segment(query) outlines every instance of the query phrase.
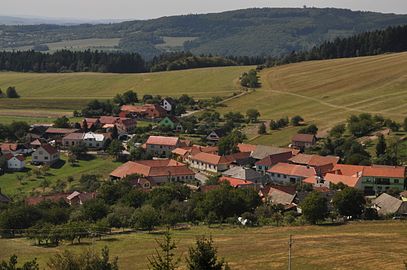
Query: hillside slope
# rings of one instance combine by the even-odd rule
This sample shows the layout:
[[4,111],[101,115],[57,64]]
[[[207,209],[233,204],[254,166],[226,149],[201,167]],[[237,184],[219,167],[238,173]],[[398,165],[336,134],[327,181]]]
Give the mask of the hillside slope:
[[[221,109],[222,112],[231,111],[241,111],[242,105],[246,108],[255,108],[260,111],[262,120],[277,119],[284,116],[291,117],[295,115],[301,115],[309,123],[316,123],[323,130],[345,120],[350,115],[365,112],[375,114],[381,114],[392,119],[400,121],[407,116],[407,53],[398,53],[369,57],[303,62],[266,69],[261,72],[262,88],[242,98],[227,102],[227,107]],[[255,138],[255,142],[283,144],[288,143],[291,134],[297,132],[293,127],[282,131],[276,131],[271,135]],[[256,136],[257,130],[252,129],[252,137]]]
[[[57,48],[64,48],[63,42],[66,41],[66,48],[80,49],[93,48],[109,50],[120,50],[138,52],[148,58],[165,51],[182,50],[189,50],[196,54],[237,55],[253,56],[262,55],[277,55],[295,50],[308,49],[314,45],[339,36],[346,36],[362,32],[394,25],[407,24],[407,15],[384,14],[371,12],[363,12],[340,9],[327,8],[323,9],[311,8],[264,8],[262,9],[246,9],[219,13],[195,15],[174,16],[142,21],[134,21],[112,24],[64,26],[52,25],[17,26],[0,26],[0,48],[8,48],[26,49],[33,45],[47,44],[51,50]],[[89,44],[92,39],[103,40],[103,44]],[[77,40],[73,48],[72,40]],[[110,43],[107,39],[114,39]]]
[[92,99],[108,99],[113,97],[117,94],[129,90],[135,90],[141,98],[143,94],[150,94],[166,96],[176,96],[187,94],[199,98],[209,98],[215,96],[230,96],[235,92],[240,91],[237,82],[240,74],[252,68],[247,66],[243,67],[234,67],[206,68],[178,71],[135,74],[84,73],[28,73],[0,72],[0,88],[4,90],[9,86],[15,86],[22,98],[16,99],[0,99],[0,115],[24,115],[34,113],[43,116],[54,115],[53,110],[66,112],[81,109],[84,104]]

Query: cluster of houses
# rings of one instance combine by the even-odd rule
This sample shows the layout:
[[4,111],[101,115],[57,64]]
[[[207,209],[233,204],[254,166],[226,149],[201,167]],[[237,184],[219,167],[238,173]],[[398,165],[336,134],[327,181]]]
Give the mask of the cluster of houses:
[[[157,159],[153,160],[131,161],[124,164],[113,171],[110,175],[111,179],[119,180],[130,176],[148,183],[148,189],[167,182],[184,182],[206,189],[205,183],[211,176],[218,175],[221,182],[225,181],[236,188],[256,188],[264,200],[270,200],[274,203],[290,207],[303,197],[297,187],[302,185],[330,196],[336,192],[334,187],[341,184],[361,190],[367,196],[375,196],[383,193],[390,189],[403,191],[407,189],[406,172],[406,166],[384,166],[380,165],[362,166],[339,164],[340,158],[335,156],[324,156],[304,154],[297,148],[284,148],[260,145],[238,144],[239,152],[228,155],[219,155],[217,146],[206,146],[192,145],[191,142],[181,140],[177,137],[150,136],[143,148]],[[404,203],[400,203],[400,209],[404,209]],[[378,208],[380,203],[376,203]]]

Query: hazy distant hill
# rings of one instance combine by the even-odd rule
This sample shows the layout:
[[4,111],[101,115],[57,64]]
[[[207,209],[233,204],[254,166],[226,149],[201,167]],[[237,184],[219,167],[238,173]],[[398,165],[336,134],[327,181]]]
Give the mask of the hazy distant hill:
[[0,25],[32,25],[45,24],[68,25],[75,25],[87,23],[97,24],[106,23],[111,23],[115,22],[116,23],[124,21],[125,20],[89,20],[70,18],[60,18],[62,19],[56,18],[40,17],[10,16],[0,15]]
[[258,55],[277,55],[294,50],[308,49],[314,45],[339,36],[346,36],[365,31],[382,28],[392,25],[398,25],[407,24],[407,15],[384,14],[371,12],[361,12],[342,9],[292,8],[266,8],[262,9],[249,9],[209,14],[174,16],[142,21],[130,21],[121,23],[92,25],[88,24],[67,26],[55,25],[9,26],[0,26],[0,48],[30,49],[33,45],[47,44],[51,51],[63,48],[82,50],[88,48],[110,50],[120,50],[138,52],[148,58],[165,51],[188,50],[196,54],[237,55],[253,56]]

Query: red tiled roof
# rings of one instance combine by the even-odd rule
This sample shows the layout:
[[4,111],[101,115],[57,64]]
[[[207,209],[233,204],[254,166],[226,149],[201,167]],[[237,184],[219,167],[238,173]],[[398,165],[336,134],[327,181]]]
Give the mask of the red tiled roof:
[[84,136],[84,133],[70,133],[63,137],[64,140],[82,140]]
[[47,153],[51,155],[54,154],[58,153],[58,150],[52,146],[48,144],[42,144],[41,146]]
[[240,152],[251,152],[255,150],[256,149],[256,145],[249,144],[245,144],[241,143],[237,145],[238,148]]
[[239,179],[231,177],[222,176],[219,180],[221,182],[228,182],[231,186],[236,187],[243,186],[247,186],[256,185],[253,182],[246,180]]
[[350,187],[355,187],[357,184],[360,178],[360,177],[349,176],[345,175],[341,175],[329,173],[328,173],[324,176],[324,180],[328,181],[334,184],[337,184],[342,183]]
[[391,178],[405,178],[406,176],[406,167],[400,166],[386,166],[375,165],[371,166],[366,166],[363,171],[362,174],[364,176],[388,177]]
[[204,163],[215,165],[224,164],[230,164],[231,162],[225,156],[221,156],[213,154],[201,152],[199,152],[191,157],[192,160],[200,161]]
[[250,158],[251,155],[250,152],[237,152],[239,153],[235,153],[225,156],[225,158],[231,162],[236,162],[234,161],[243,160],[249,158]]
[[15,156],[11,153],[9,153],[5,155],[5,158],[8,160],[12,159],[14,157],[20,161],[24,161],[25,159],[26,158],[22,155],[17,155]]
[[146,144],[161,145],[172,146],[176,146],[178,143],[179,145],[179,138],[177,137],[173,137],[155,136],[150,136],[147,141]]
[[141,112],[146,112],[146,107],[145,107],[142,105],[123,105],[121,108],[122,111],[132,112],[136,112],[140,113]]
[[364,168],[364,166],[356,165],[338,164],[336,164],[332,170],[333,173],[340,174],[350,176],[354,176],[360,174],[360,176]]
[[309,134],[297,134],[293,136],[292,141],[299,142],[312,143],[315,137],[315,135]]
[[268,172],[286,175],[298,176],[306,178],[317,174],[314,168],[305,166],[292,164],[282,163],[278,163],[268,170]]
[[66,134],[73,133],[78,131],[78,129],[63,128],[59,128],[49,127],[46,131],[46,133],[57,134],[62,134],[60,135]]
[[0,148],[2,152],[15,151],[17,150],[18,146],[16,143],[5,143],[1,144]]
[[172,153],[173,154],[181,156],[185,156],[190,150],[183,148],[177,148],[173,150]]
[[255,165],[261,166],[265,166],[269,167],[278,163],[288,161],[288,159],[292,157],[292,152],[282,152],[284,153],[279,153],[272,155],[270,155],[255,163]]
[[99,119],[100,123],[104,125],[107,124],[113,124],[117,123],[120,119],[120,117],[108,116],[101,116]]
[[290,161],[297,164],[313,166],[321,166],[325,165],[330,164],[334,165],[338,163],[340,158],[336,156],[324,156],[314,155],[302,154],[298,154],[290,159]]
[[116,169],[109,175],[119,178],[123,178],[130,175],[137,174],[141,175],[145,177],[160,176],[166,176],[168,175],[175,176],[194,175],[194,172],[189,169],[185,164],[176,161],[174,160],[167,159],[163,160],[148,160],[133,162],[131,161],[127,162]]

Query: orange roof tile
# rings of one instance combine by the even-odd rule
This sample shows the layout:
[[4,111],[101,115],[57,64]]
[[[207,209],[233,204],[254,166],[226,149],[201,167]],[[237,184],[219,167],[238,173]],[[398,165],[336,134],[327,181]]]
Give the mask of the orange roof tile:
[[194,175],[194,172],[188,168],[185,164],[169,159],[163,160],[146,160],[134,162],[132,161],[127,162],[116,169],[109,175],[119,178],[123,178],[127,176],[137,174],[141,175],[145,177],[162,176],[177,176]]
[[192,160],[194,160],[209,164],[215,165],[224,164],[230,164],[231,162],[226,157],[208,153],[200,152],[191,157]]
[[337,184],[342,183],[350,187],[354,187],[357,185],[360,178],[361,177],[353,176],[341,175],[329,173],[324,176],[324,180],[328,181],[334,184]]
[[251,152],[255,150],[256,149],[256,145],[249,144],[245,144],[241,143],[237,145],[238,148],[240,152]]
[[286,175],[298,176],[306,178],[317,174],[314,168],[305,166],[292,164],[282,163],[278,163],[268,170],[268,172]]
[[171,146],[175,146],[179,144],[179,139],[178,137],[174,137],[156,136],[150,136],[147,141],[146,144],[161,145]]
[[375,165],[371,166],[366,166],[363,171],[362,174],[364,176],[388,177],[391,178],[405,178],[406,176],[406,167],[400,166],[386,166]]
[[221,182],[228,182],[231,186],[235,187],[244,186],[249,186],[256,185],[252,182],[247,180],[238,179],[236,178],[223,176],[218,180]]

